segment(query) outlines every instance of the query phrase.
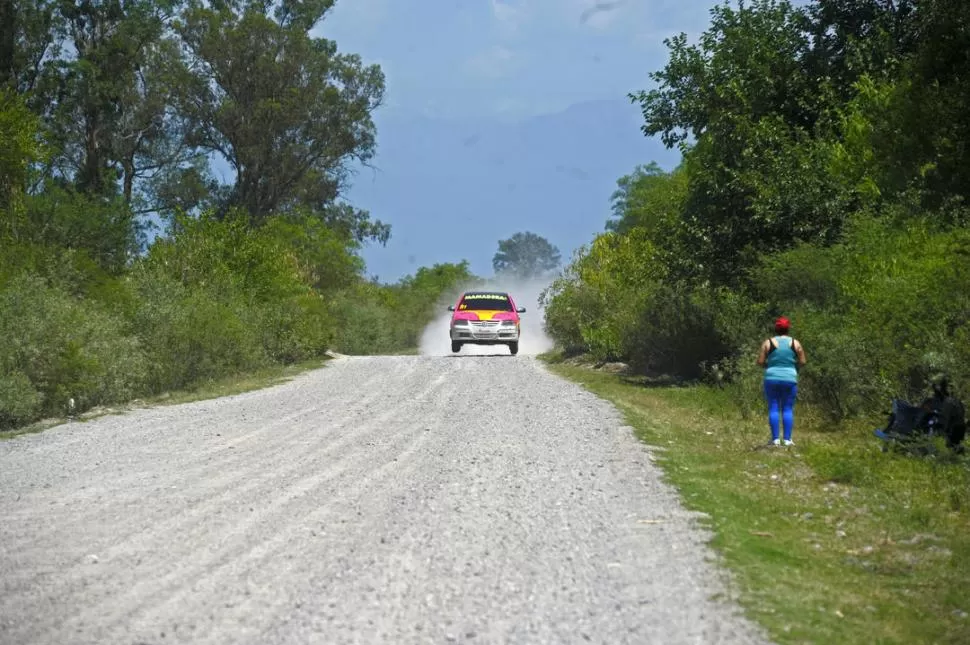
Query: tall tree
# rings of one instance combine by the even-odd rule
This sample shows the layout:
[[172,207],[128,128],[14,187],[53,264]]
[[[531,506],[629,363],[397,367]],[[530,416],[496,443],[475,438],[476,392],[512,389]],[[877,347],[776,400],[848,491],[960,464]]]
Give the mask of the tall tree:
[[0,86],[0,140],[3,144],[0,148],[0,216],[4,221],[0,229],[0,233],[12,233],[15,220],[19,215],[22,205],[22,199],[27,182],[29,165],[39,159],[41,154],[41,147],[37,137],[39,126],[37,119],[24,104],[21,96],[6,88]]
[[631,95],[641,106],[645,120],[642,131],[649,136],[659,135],[667,147],[682,146],[690,185],[683,213],[683,239],[692,277],[722,284],[736,283],[760,251],[785,249],[799,240],[828,240],[838,233],[843,214],[828,175],[807,170],[826,166],[828,150],[817,138],[832,107],[827,81],[805,73],[805,62],[812,46],[807,15],[786,1],[758,0],[732,8],[726,3],[712,9],[712,24],[692,46],[683,34],[667,41],[671,56],[665,68],[651,75],[658,87]]
[[559,267],[561,258],[559,250],[543,237],[531,232],[521,232],[514,234],[511,238],[499,241],[498,250],[494,256],[492,262],[493,268],[497,274],[526,279],[530,279],[543,276]]
[[608,221],[605,228],[609,231],[625,234],[634,228],[643,228],[652,240],[660,242],[675,229],[680,218],[688,186],[686,169],[682,166],[669,173],[664,171],[655,161],[648,165],[636,167],[633,173],[621,177],[617,182],[617,188],[611,196],[614,218]]
[[824,79],[841,101],[851,100],[855,92],[854,84],[865,75],[879,82],[895,76],[903,62],[913,50],[916,44],[913,22],[917,0],[816,0],[805,7],[808,19],[807,27],[812,39],[812,48],[805,60],[806,73],[815,78]]
[[28,1],[0,0],[0,85],[24,94],[33,91],[42,72],[60,53],[59,40],[63,24],[57,8],[61,0],[34,0]]
[[41,112],[48,124],[53,141],[61,153],[55,158],[54,175],[70,181],[84,193],[103,196],[122,194],[128,204],[132,200],[135,182],[145,169],[159,164],[152,156],[152,146],[168,135],[165,122],[166,101],[173,88],[166,71],[178,57],[178,47],[168,39],[168,24],[179,4],[179,0],[89,0],[78,3],[62,0],[56,4],[55,24],[62,25],[63,33],[56,49],[72,52],[72,56],[61,56],[43,69],[37,89]]
[[[914,28],[919,42],[899,84],[900,90],[897,94],[897,108],[903,114],[902,123],[908,135],[905,139],[906,145],[892,162],[909,169],[913,181],[923,192],[923,203],[933,209],[955,204],[970,206],[970,66],[970,8],[964,0],[929,0],[920,3],[915,15]],[[899,134],[884,129],[880,134],[886,139]]]
[[[333,5],[333,0],[281,0],[269,16],[270,3],[259,0],[208,2],[193,0],[177,26],[187,48],[196,85],[180,107],[192,123],[192,141],[203,150],[223,157],[235,171],[235,181],[228,189],[226,207],[243,207],[257,224],[272,213],[302,207],[324,212],[333,205],[346,181],[350,161],[369,161],[375,150],[375,130],[370,114],[381,103],[385,81],[378,65],[364,66],[357,55],[339,54],[335,43],[309,34]],[[347,223],[347,212],[338,209],[337,218]],[[366,219],[366,214],[358,212],[350,221]]]

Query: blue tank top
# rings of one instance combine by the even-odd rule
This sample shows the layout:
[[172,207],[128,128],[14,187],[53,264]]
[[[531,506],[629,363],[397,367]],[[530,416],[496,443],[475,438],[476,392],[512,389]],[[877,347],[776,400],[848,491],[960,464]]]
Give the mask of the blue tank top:
[[764,376],[764,380],[769,380],[798,383],[798,373],[796,368],[797,360],[797,355],[793,348],[793,339],[789,337],[775,337],[774,341],[777,346],[773,351],[769,348]]

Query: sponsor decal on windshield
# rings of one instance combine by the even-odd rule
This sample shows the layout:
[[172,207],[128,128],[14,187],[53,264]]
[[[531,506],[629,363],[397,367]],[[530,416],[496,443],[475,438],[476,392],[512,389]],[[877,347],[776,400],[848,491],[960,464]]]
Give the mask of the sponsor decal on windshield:
[[459,311],[465,311],[471,308],[467,303],[474,300],[485,301],[491,300],[494,301],[508,302],[509,300],[507,295],[484,293],[477,293],[475,294],[466,294],[458,308]]

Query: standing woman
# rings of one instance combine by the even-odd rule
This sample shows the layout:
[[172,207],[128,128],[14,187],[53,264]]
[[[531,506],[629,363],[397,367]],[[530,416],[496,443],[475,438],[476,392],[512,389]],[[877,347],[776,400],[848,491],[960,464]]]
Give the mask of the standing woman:
[[[784,317],[780,317],[774,322],[775,336],[764,341],[761,346],[757,362],[764,370],[764,391],[768,404],[768,418],[772,436],[772,445],[794,446],[791,436],[794,422],[794,405],[797,393],[798,371],[806,362],[805,353],[800,343],[789,335],[790,321]],[[783,424],[784,432],[783,443],[779,438],[779,415]]]

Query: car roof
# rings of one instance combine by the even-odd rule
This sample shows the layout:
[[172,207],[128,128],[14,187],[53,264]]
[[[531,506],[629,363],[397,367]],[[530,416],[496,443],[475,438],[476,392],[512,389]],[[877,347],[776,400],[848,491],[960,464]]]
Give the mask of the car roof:
[[509,296],[508,292],[499,291],[477,290],[471,290],[463,293],[463,297],[472,294],[494,295]]

